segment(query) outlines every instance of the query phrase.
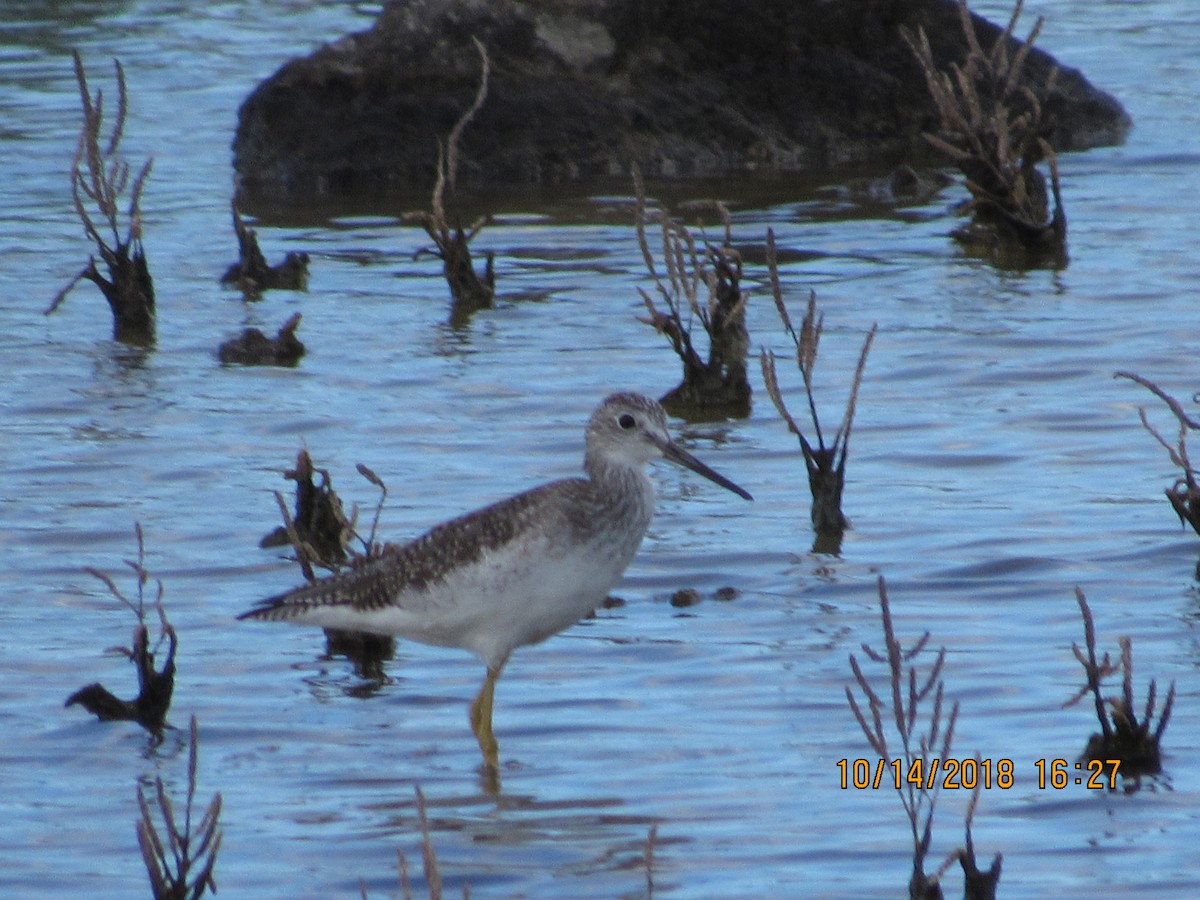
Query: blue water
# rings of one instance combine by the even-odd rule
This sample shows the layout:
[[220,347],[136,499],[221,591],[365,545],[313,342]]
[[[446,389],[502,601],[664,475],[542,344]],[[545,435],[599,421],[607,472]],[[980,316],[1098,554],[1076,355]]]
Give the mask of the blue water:
[[[881,645],[875,580],[886,576],[899,636],[947,647],[946,694],[961,703],[954,755],[1013,760],[1014,786],[983,791],[972,829],[981,863],[1003,852],[1002,896],[1196,896],[1198,539],[1179,525],[1161,493],[1177,475],[1168,457],[1138,423],[1139,404],[1172,441],[1174,421],[1148,393],[1111,373],[1136,370],[1188,403],[1196,389],[1198,130],[1200,12],[1180,0],[1101,4],[1070,0],[1029,5],[1020,33],[1045,14],[1041,45],[1123,100],[1136,123],[1125,145],[1060,158],[1072,261],[1064,271],[1005,272],[964,256],[947,236],[964,189],[954,184],[925,205],[899,210],[859,204],[835,182],[705,185],[731,203],[736,241],[759,246],[769,225],[785,252],[784,288],[796,319],[811,288],[826,316],[815,385],[824,420],[836,423],[864,333],[878,322],[852,439],[844,508],[854,525],[838,557],[813,554],[803,460],[755,377],[750,419],[672,427],[690,449],[756,495],[752,507],[688,474],[659,467],[659,516],[617,594],[628,602],[514,657],[498,688],[495,722],[503,760],[499,795],[485,791],[465,713],[483,668],[464,653],[402,643],[384,684],[366,687],[345,659],[326,659],[320,632],[235,622],[249,603],[299,582],[294,563],[256,544],[279,520],[273,495],[302,445],[369,518],[378,494],[353,468],[366,463],[389,484],[382,536],[399,541],[448,516],[579,468],[584,419],[609,389],[665,393],[680,375],[664,339],[637,321],[646,278],[624,199],[572,191],[507,194],[478,245],[495,251],[500,303],[462,329],[450,328],[446,290],[417,230],[397,223],[403,208],[345,208],[322,198],[271,214],[258,231],[268,258],[299,248],[313,256],[310,289],[249,304],[216,282],[237,252],[229,222],[230,143],[240,100],[285,59],[368,24],[372,6],[284,2],[198,4],[142,2],[16,4],[0,28],[0,526],[0,895],[131,897],[148,892],[134,832],[137,787],[161,776],[182,804],[190,715],[200,723],[198,804],[221,792],[224,837],[215,877],[227,896],[401,896],[395,851],[402,850],[422,894],[413,786],[423,789],[449,895],[607,898],[645,894],[644,844],[655,825],[654,894],[675,897],[898,897],[911,871],[906,821],[894,791],[841,789],[836,761],[873,757],[845,701],[850,654]],[[94,86],[113,91],[109,59],[121,58],[131,87],[126,153],[156,159],[144,200],[146,247],[160,302],[157,347],[146,354],[113,344],[103,299],[85,284],[50,318],[41,312],[88,258],[67,182],[80,113],[69,48],[81,50]],[[1070,647],[1083,639],[1074,586],[1089,596],[1102,650],[1132,637],[1138,699],[1151,678],[1178,686],[1161,775],[1130,793],[1037,787],[1037,760],[1076,757],[1096,724],[1088,704],[1062,709],[1083,679]],[[130,591],[136,521],[180,644],[172,734],[156,749],[135,725],[97,722],[62,700],[91,680],[132,695],[131,667],[107,648],[128,644],[135,620],[84,567],[101,569]],[[309,352],[297,370],[222,368],[215,347],[250,324],[272,332],[297,310]],[[792,412],[803,411],[803,388],[759,270],[750,267],[748,322],[754,346],[775,349]],[[966,791],[939,797],[930,868],[961,844]],[[683,610],[668,601],[680,587],[706,598]],[[955,867],[945,877],[949,896],[962,890]],[[1006,4],[975,4],[1002,20]]]

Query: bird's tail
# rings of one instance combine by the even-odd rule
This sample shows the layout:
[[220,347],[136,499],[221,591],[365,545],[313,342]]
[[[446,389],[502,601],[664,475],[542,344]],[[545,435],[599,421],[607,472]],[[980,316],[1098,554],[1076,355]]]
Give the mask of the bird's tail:
[[306,619],[310,613],[324,609],[332,612],[335,607],[350,607],[358,610],[371,609],[385,603],[392,586],[391,570],[377,559],[367,564],[346,570],[260,601],[252,608],[238,616],[238,620],[285,621]]

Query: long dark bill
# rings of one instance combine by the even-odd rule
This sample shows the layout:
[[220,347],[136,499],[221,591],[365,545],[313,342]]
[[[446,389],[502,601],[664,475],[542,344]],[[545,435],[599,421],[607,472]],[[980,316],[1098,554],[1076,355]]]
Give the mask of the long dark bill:
[[748,500],[753,500],[752,495],[741,487],[724,477],[673,442],[667,442],[659,446],[664,456],[668,460],[691,470],[715,483]]

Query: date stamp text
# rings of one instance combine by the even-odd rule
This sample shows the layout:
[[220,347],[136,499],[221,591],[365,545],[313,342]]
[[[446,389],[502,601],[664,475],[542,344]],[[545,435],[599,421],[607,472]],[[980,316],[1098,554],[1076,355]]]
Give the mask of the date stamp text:
[[844,758],[836,762],[840,788],[860,790],[890,788],[898,790],[909,788],[928,792],[938,790],[1014,789],[1027,775],[1039,790],[1062,790],[1072,785],[1101,790],[1113,790],[1117,787],[1120,759],[1072,761],[1060,758],[1043,758],[1034,760],[1031,768],[1018,775],[1018,767],[1011,758],[915,759],[911,761],[857,758]]

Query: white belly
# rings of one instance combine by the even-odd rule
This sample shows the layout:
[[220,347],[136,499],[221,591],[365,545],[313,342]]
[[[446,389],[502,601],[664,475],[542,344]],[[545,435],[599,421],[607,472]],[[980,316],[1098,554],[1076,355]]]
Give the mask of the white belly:
[[541,534],[485,552],[480,559],[448,573],[444,580],[405,593],[392,605],[368,611],[335,606],[310,609],[302,619],[306,624],[395,635],[434,645],[461,647],[471,651],[489,666],[501,665],[516,647],[540,642],[584,618],[600,605],[618,582],[641,541],[640,533],[618,545],[594,541],[580,545]]

